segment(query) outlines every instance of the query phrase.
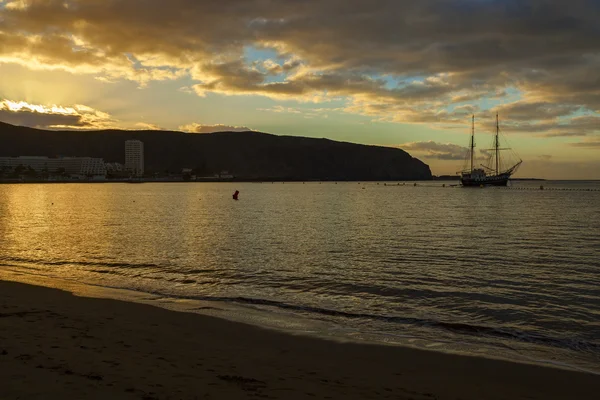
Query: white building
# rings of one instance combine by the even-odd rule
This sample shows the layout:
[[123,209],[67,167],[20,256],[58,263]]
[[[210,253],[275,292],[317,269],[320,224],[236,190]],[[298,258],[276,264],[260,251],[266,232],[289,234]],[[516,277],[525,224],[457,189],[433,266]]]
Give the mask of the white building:
[[124,171],[124,168],[123,164],[115,162],[116,163],[105,163],[105,168],[106,166],[107,173],[119,173]]
[[104,160],[99,158],[81,157],[76,157],[81,160],[81,164],[79,166],[80,175],[92,176],[96,176],[100,175],[105,176],[107,172],[105,166]]
[[18,167],[21,166],[26,168],[29,167],[38,172],[46,171],[51,172],[55,172],[58,168],[58,158],[53,158],[38,156],[21,156],[19,157],[0,157],[0,168],[6,168],[13,170]]
[[142,141],[136,140],[127,140],[125,143],[125,170],[129,172],[134,176],[143,176],[144,172],[144,145]]
[[51,173],[58,173],[63,171],[67,174],[71,175],[92,176],[106,176],[106,170],[104,162],[102,158],[80,157],[55,157],[33,156],[20,156],[18,157],[0,157],[0,168],[8,168],[12,170],[20,166],[25,168],[29,167],[39,173],[44,172]]

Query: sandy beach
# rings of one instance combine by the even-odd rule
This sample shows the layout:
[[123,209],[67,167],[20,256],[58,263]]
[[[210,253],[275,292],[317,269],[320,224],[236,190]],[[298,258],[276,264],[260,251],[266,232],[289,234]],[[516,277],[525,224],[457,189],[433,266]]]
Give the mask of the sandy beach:
[[276,332],[206,316],[171,311],[147,305],[112,300],[77,297],[65,291],[2,281],[0,288],[0,399],[234,399],[257,398],[286,399],[592,399],[600,392],[600,377],[596,375],[488,359],[453,355],[397,347],[340,343]]

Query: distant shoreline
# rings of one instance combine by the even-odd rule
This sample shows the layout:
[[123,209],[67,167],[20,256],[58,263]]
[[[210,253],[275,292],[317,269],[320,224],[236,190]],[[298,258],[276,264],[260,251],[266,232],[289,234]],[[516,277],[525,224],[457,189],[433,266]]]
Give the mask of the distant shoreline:
[[[181,178],[175,179],[146,179],[138,181],[122,180],[29,180],[6,179],[0,180],[0,184],[98,184],[121,183],[128,184],[151,183],[287,183],[335,183],[364,182],[422,182],[445,181],[459,181],[459,178],[452,179],[448,178],[435,177],[428,180],[420,179],[401,179],[379,180],[333,180],[325,179],[321,180],[311,179],[286,179],[282,178],[264,179],[235,179],[215,179],[209,178],[205,179],[187,180]],[[515,178],[510,181],[520,182],[535,181],[543,182],[547,181],[560,182],[600,182],[598,179],[553,179],[531,178]]]
[[96,184],[109,183],[127,183],[131,184],[148,183],[235,183],[259,183],[284,182],[297,183],[304,182],[309,183],[326,182],[330,183],[337,182],[408,182],[431,181],[431,180],[414,179],[374,180],[322,180],[308,179],[304,180],[300,179],[284,179],[280,178],[268,179],[243,179],[198,179],[194,180],[176,179],[148,179],[132,181],[126,180],[41,180],[0,180],[0,184],[53,184],[58,183],[62,184],[67,183],[92,183]]
[[[432,180],[443,181],[456,181],[460,179],[460,177],[459,176],[447,175],[443,175],[441,176],[433,176]],[[549,179],[537,178],[512,178],[509,180],[514,181],[545,181]]]
[[511,178],[512,181],[547,181],[547,179],[537,178]]

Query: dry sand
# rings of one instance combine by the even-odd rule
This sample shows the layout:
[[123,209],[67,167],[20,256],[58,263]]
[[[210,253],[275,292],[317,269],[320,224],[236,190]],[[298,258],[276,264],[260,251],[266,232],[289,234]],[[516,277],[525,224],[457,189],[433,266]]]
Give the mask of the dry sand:
[[600,376],[488,359],[443,354],[397,347],[340,343],[279,333],[211,317],[170,311],[146,305],[104,299],[82,298],[63,291],[9,282],[0,282],[0,399],[236,399],[255,398],[302,399],[597,399],[600,394]]

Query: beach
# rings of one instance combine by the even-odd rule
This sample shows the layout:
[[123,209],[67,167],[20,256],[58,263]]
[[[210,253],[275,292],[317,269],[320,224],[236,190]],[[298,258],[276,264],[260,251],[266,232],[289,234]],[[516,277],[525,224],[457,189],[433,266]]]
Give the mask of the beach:
[[106,299],[80,297],[60,290],[2,281],[0,285],[0,393],[1,399],[234,399],[257,398],[290,399],[592,399],[600,389],[600,379],[597,375],[505,361],[440,353],[393,346],[345,343],[287,334],[198,314],[177,312],[147,305]]

